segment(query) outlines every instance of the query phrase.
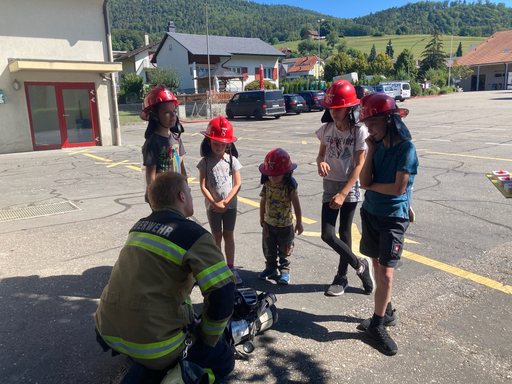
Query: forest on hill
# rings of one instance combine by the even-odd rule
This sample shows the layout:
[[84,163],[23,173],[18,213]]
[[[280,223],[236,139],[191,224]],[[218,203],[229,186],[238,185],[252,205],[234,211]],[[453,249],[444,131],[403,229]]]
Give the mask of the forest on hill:
[[[440,33],[474,37],[489,36],[498,31],[512,29],[512,9],[501,3],[496,4],[489,1],[472,3],[468,3],[464,0],[410,3],[401,7],[395,7],[353,19],[341,19],[293,6],[277,5],[266,5],[244,0],[208,0],[208,20],[209,34],[223,36],[256,37],[268,42],[289,41],[297,41],[306,30],[318,28],[317,19],[322,18],[326,20],[321,24],[321,34],[326,36],[333,31],[340,36],[369,36],[423,34],[431,34],[436,26]],[[171,2],[164,0],[109,0],[112,30],[112,43],[115,50],[132,50],[144,44],[144,32],[149,33],[151,42],[161,39],[166,31],[168,22],[172,20],[175,24],[177,33],[206,34],[205,15],[205,0],[175,0]]]

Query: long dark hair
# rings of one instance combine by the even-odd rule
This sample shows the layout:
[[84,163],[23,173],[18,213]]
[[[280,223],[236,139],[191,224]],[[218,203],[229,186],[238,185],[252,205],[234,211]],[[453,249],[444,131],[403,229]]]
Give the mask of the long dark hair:
[[[284,175],[282,183],[286,189],[287,194],[290,195],[292,191],[296,189],[297,188],[297,184],[295,180],[292,176],[293,174],[293,170]],[[261,184],[265,184],[269,179],[268,175],[262,174],[261,177],[260,182]]]
[[[145,131],[144,136],[146,140],[150,138],[154,133],[154,131],[158,128],[159,122],[158,116],[159,108],[162,103],[156,105],[153,109],[149,111],[147,115],[148,117],[148,125]],[[178,140],[184,131],[183,127],[179,120],[178,116],[176,116],[176,124],[170,128],[171,133],[175,134]]]
[[[212,151],[210,144],[210,140],[208,137],[204,137],[200,147],[200,155],[205,158],[205,162],[210,155]],[[233,157],[238,158],[239,154],[236,148],[234,143],[229,143],[226,147],[225,153],[226,153],[231,156],[230,157],[230,174],[232,174],[232,169]]]

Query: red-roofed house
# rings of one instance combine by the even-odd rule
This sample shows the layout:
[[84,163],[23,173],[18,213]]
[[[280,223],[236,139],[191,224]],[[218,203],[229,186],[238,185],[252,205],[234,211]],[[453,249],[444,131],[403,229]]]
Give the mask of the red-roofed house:
[[496,33],[457,60],[457,64],[469,65],[474,72],[471,78],[462,80],[460,84],[464,91],[512,89],[512,30]]
[[300,58],[296,61],[293,64],[288,70],[287,73],[286,78],[307,77],[309,76],[317,78],[321,78],[323,75],[324,65],[324,61],[316,55],[314,56],[309,56]]

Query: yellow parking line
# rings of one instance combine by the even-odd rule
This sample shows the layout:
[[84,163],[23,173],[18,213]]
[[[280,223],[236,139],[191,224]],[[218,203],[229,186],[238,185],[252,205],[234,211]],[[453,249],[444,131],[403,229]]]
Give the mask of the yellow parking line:
[[199,181],[195,181],[196,178],[194,177],[188,177],[187,179],[187,183],[198,184],[199,184]]
[[132,165],[127,165],[126,168],[127,168],[137,171],[141,172],[141,168],[140,167],[130,166]]
[[[238,201],[252,206],[255,207],[259,208],[260,205],[259,202],[254,201],[249,199],[238,196]],[[302,219],[303,223],[308,224],[313,224],[317,222],[317,221],[310,219],[307,218],[303,216]],[[293,215],[294,217],[294,219],[296,219],[295,215]]]
[[302,141],[303,146],[304,145],[307,145],[307,142],[306,141]]
[[485,159],[503,161],[512,161],[512,159],[495,158],[491,157],[478,156],[470,155],[459,154],[447,153],[435,152],[431,151],[427,151],[424,153],[435,154],[452,156],[465,157],[474,158]]
[[83,153],[83,155],[93,158],[103,161],[110,162],[112,162],[112,160],[103,158],[87,153]]
[[[512,286],[502,284],[502,283],[475,274],[426,257],[413,253],[409,251],[403,250],[402,256],[406,258],[443,271],[465,279],[467,279],[505,293],[512,294]],[[366,257],[359,253],[357,244],[361,241],[361,236],[356,225],[352,224],[352,235],[353,245],[357,245],[353,249],[354,254],[361,257]],[[307,236],[320,237],[320,232],[308,232],[304,231],[301,236]],[[418,243],[405,239],[406,243]]]

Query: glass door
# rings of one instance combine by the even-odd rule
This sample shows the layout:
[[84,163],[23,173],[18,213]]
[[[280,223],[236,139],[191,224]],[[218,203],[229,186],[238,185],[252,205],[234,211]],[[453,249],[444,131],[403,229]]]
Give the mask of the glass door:
[[28,107],[34,146],[34,150],[100,145],[100,140],[97,122],[96,92],[93,83],[26,83]]

